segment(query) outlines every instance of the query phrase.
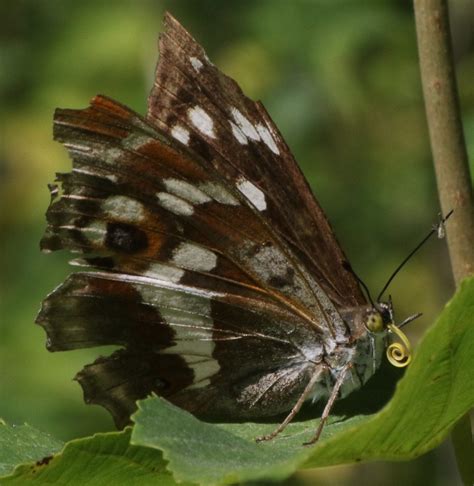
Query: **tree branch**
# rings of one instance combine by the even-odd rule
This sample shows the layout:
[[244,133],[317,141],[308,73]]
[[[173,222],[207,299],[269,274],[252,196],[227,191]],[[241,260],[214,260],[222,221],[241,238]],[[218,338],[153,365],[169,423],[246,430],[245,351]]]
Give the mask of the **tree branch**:
[[[473,195],[466,148],[464,140],[456,83],[451,43],[447,0],[414,0],[414,6],[422,85],[435,170],[441,207],[444,215],[454,208],[454,213],[447,227],[447,238],[453,275],[457,287],[462,279],[474,273],[474,214]],[[465,415],[453,430],[452,438],[459,470],[464,483],[470,485],[474,483],[474,450],[469,415]]]
[[466,146],[465,146],[453,65],[448,12],[446,0],[414,0],[415,14],[421,74],[430,137],[441,207],[444,214],[454,208],[454,213],[448,225],[447,238],[454,278],[457,285],[465,277],[474,273],[474,227],[473,198]]

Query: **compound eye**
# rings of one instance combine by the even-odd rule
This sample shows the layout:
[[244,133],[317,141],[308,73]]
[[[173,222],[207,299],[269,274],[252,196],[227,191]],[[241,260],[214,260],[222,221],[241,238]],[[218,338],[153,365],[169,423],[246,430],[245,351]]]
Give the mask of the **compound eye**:
[[367,316],[365,324],[368,330],[375,333],[380,332],[382,332],[384,329],[382,316],[378,313],[373,312],[375,313],[371,313]]

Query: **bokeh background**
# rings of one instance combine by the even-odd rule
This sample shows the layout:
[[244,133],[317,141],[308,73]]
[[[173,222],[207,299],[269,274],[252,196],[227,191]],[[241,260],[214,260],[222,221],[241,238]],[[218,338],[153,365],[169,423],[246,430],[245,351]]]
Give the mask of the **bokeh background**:
[[[409,1],[312,0],[134,1],[13,0],[0,3],[0,102],[1,106],[0,175],[1,206],[0,221],[0,416],[11,423],[27,422],[64,440],[114,428],[108,414],[100,408],[84,406],[79,385],[71,380],[76,371],[99,355],[97,350],[51,354],[46,351],[44,332],[33,322],[41,301],[69,272],[66,254],[41,255],[38,248],[49,198],[47,186],[56,172],[70,169],[65,150],[52,141],[51,124],[54,107],[84,107],[95,93],[107,94],[144,114],[157,56],[156,42],[165,8],[171,11],[205,47],[212,61],[237,80],[250,97],[262,100],[282,131],[332,223],[357,272],[376,294],[392,271],[436,221],[439,209],[421,93],[412,7]],[[431,241],[398,276],[391,289],[399,319],[418,311],[425,315],[406,330],[416,343],[454,291],[445,241]],[[319,484],[414,485],[459,485],[451,447],[448,443],[411,463],[378,463],[299,473],[286,483],[293,485]],[[467,141],[471,160],[474,154],[474,3],[470,0],[452,0],[451,17],[458,78]]]

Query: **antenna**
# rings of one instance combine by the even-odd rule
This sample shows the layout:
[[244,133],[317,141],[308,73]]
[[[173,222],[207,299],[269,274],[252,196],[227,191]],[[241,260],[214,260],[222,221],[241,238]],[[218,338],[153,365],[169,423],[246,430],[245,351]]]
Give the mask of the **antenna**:
[[372,298],[369,290],[367,286],[359,277],[355,272],[350,264],[347,260],[342,263],[343,268],[351,273],[356,279],[363,288],[367,296],[367,297],[373,308],[377,308],[376,307]]
[[417,319],[423,315],[422,313],[417,313],[413,315],[408,317],[401,323],[397,325],[398,329],[400,329],[409,323],[416,319]]
[[451,215],[454,210],[452,210],[443,218],[441,218],[440,222],[434,226],[431,230],[424,238],[409,254],[398,266],[393,272],[382,289],[377,298],[377,302],[379,302],[384,293],[387,289],[395,277],[404,266],[411,258],[429,239],[433,234],[438,234],[439,238],[440,237],[444,236],[444,224]]

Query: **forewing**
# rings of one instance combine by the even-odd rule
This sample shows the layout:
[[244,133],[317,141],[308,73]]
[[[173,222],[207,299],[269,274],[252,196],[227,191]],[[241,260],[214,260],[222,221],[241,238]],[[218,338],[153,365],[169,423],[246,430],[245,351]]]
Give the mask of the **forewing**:
[[347,268],[346,258],[322,209],[314,198],[306,181],[281,135],[262,105],[247,98],[236,83],[222,73],[210,62],[203,49],[171,15],[167,14],[165,18],[166,28],[160,39],[160,57],[156,72],[156,79],[149,98],[148,118],[161,129],[210,161],[221,177],[240,191],[286,243],[314,277],[326,293],[337,306],[343,308],[367,303],[354,276]]
[[95,253],[101,257],[87,260],[88,264],[116,271],[140,274],[153,272],[159,262],[170,263],[176,267],[197,273],[195,279],[213,275],[212,284],[220,286],[228,282],[240,286],[245,293],[245,286],[255,289],[306,319],[323,332],[330,330],[338,320],[331,302],[299,260],[242,193],[222,179],[211,163],[172,140],[125,107],[105,97],[96,97],[89,108],[82,110],[57,110],[55,117],[55,137],[67,147],[73,159],[73,173],[57,175],[62,187],[62,194],[53,201],[47,213],[48,227],[41,246],[46,250],[68,248],[78,252]]

